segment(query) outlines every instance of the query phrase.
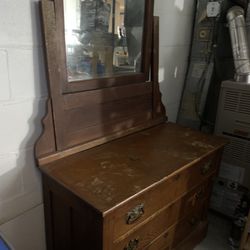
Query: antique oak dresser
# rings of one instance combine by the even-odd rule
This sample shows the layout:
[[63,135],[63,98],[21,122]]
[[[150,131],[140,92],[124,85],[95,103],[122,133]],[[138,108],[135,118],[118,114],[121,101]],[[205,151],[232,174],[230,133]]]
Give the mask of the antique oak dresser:
[[205,134],[167,122],[158,83],[159,37],[159,18],[153,16],[153,0],[41,0],[41,8],[45,47],[45,53],[50,94],[47,103],[47,113],[43,121],[43,132],[36,145],[36,156],[38,165],[42,174],[45,212],[47,250],[164,250],[177,249],[190,250],[205,237],[208,224],[207,213],[213,178],[217,173],[223,148],[225,144],[224,139]]

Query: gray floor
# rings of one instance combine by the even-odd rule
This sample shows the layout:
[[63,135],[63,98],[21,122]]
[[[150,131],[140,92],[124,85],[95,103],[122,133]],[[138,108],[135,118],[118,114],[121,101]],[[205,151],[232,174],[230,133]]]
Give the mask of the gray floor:
[[211,213],[209,216],[209,225],[208,234],[204,241],[198,246],[193,250],[232,250],[232,249],[228,243],[228,241],[231,225],[230,221],[220,217],[215,214]]

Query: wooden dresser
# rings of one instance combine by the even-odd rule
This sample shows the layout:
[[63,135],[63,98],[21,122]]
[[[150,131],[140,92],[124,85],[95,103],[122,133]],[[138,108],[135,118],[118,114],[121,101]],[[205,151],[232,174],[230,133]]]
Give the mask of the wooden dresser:
[[208,136],[171,123],[166,123],[131,135],[42,166],[44,191],[48,246],[48,250],[125,250],[146,249],[150,250],[177,249],[189,250],[204,238],[207,228],[207,212],[213,176],[217,174],[218,166],[225,141],[219,138]]
[[[206,218],[213,176],[217,173],[222,150],[225,143],[224,139],[207,135],[170,123],[166,123],[167,119],[161,100],[158,75],[159,69],[159,18],[153,16],[154,0],[84,0],[41,0],[41,8],[49,91],[46,115],[43,120],[44,128],[35,149],[38,166],[42,173],[44,198],[47,250],[150,250],[191,249],[205,237],[208,223]],[[125,60],[120,66],[119,58]]]

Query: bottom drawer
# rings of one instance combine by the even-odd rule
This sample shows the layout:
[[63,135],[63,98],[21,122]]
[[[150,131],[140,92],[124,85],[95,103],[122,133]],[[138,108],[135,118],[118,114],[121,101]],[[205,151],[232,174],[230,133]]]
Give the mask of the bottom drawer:
[[198,208],[194,210],[187,216],[181,221],[178,223],[175,229],[172,246],[172,248],[174,248],[180,244],[180,242],[184,241],[187,237],[195,231],[203,221],[205,209],[205,204],[201,204]]
[[[205,230],[201,230],[201,226],[207,223],[203,221],[203,217],[205,202],[188,214],[186,217],[163,233],[158,237],[149,245],[142,249],[149,250],[169,250],[177,247],[179,250],[180,246],[182,250],[186,250],[187,245],[191,244],[195,245],[193,242],[199,238],[197,237],[190,237],[194,234],[198,234],[202,236],[198,239],[202,239],[205,235]],[[184,242],[187,241],[187,243]]]
[[144,249],[146,250],[170,250],[173,241],[175,229],[175,227],[172,227],[166,231],[157,238],[149,245]]
[[[184,238],[192,229],[196,224],[202,217],[203,212],[203,208],[206,206],[210,191],[210,181],[208,181],[191,191],[185,196],[181,199],[160,211],[150,218],[148,222],[141,226],[136,230],[128,235],[121,237],[116,241],[115,241],[112,249],[117,250],[126,249],[135,249],[142,250],[146,249],[151,250],[158,250],[162,249],[162,246],[172,245],[173,242],[177,242]],[[173,226],[179,221],[183,221],[181,225],[177,224],[177,227],[173,229]],[[176,231],[178,236],[177,238]]]
[[[195,230],[191,233],[179,244],[177,246],[174,250],[192,250],[205,238],[207,233],[208,225],[207,221],[202,221],[197,226]],[[158,249],[161,250],[167,250],[165,249]]]
[[176,222],[179,215],[179,212],[181,208],[181,201],[178,201],[162,211],[158,214],[144,225],[143,225],[137,230],[127,237],[126,237],[118,242],[114,242],[113,250],[128,250],[132,249],[143,250],[157,237],[168,228]]

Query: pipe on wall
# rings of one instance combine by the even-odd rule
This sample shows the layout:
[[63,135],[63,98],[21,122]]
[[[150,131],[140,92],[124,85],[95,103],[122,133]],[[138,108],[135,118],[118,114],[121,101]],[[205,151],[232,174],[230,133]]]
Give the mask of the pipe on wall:
[[228,21],[230,34],[233,53],[235,69],[235,80],[241,82],[245,82],[250,84],[250,60],[248,43],[247,39],[246,26],[244,14],[244,9],[239,6],[232,6],[234,7],[230,8],[227,14],[227,19]]

